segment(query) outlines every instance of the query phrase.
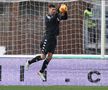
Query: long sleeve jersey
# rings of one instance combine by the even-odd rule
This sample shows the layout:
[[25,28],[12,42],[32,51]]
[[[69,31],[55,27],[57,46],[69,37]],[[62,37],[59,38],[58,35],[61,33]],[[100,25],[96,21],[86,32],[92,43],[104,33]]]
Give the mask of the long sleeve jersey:
[[65,14],[57,13],[54,15],[48,15],[50,14],[46,15],[45,20],[46,29],[45,34],[49,37],[58,36],[59,34],[59,24],[60,20],[66,20],[68,18],[67,11]]

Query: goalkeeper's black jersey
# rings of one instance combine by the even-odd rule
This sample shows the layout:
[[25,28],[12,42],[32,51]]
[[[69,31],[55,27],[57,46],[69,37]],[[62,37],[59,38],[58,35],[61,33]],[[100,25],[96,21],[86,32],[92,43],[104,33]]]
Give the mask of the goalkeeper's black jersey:
[[67,18],[67,11],[66,13],[62,15],[63,14],[58,13],[54,15],[46,15],[45,19],[45,23],[46,27],[45,35],[49,37],[58,36],[59,34],[59,24],[60,20],[66,20]]

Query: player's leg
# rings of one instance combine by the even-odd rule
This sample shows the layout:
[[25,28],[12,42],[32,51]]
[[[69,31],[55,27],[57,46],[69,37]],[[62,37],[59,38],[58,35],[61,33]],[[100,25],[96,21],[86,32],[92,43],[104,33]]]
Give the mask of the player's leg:
[[42,55],[37,55],[36,57],[31,60],[28,60],[25,65],[25,69],[28,70],[30,65],[33,63],[37,62],[41,60],[44,60],[46,56],[44,55],[46,54],[40,54]]
[[28,61],[29,65],[30,64],[37,62],[41,60],[44,60],[45,59],[45,55],[43,54],[39,55],[36,56],[36,57],[31,60]]
[[28,70],[30,65],[33,63],[38,62],[36,61],[44,60],[46,56],[44,48],[45,48],[46,39],[45,35],[40,45],[41,51],[42,49],[42,54],[41,55],[37,55],[36,57],[31,60],[28,60],[25,65],[25,69]]
[[47,66],[52,58],[53,54],[55,51],[56,46],[57,44],[57,40],[55,36],[53,39],[52,37],[51,41],[50,39],[46,45],[45,49],[46,53],[46,57],[44,61],[41,69],[40,72],[43,73],[47,67]]
[[38,74],[41,78],[44,82],[45,80],[45,75],[44,74],[45,70],[47,67],[52,58],[52,56],[53,54],[49,52],[46,56],[46,59],[44,61],[40,71],[39,70]]
[[50,38],[49,40],[49,38],[45,38],[44,43],[42,48],[42,52],[46,54],[46,57],[40,70],[38,73],[38,74],[44,82],[45,80],[45,71],[48,65],[51,60],[56,47],[57,42],[56,44],[57,41],[55,36],[54,38]]
[[47,66],[52,58],[53,53],[52,55],[52,53],[48,53],[45,60],[44,61],[41,69],[40,72],[43,73],[47,67]]

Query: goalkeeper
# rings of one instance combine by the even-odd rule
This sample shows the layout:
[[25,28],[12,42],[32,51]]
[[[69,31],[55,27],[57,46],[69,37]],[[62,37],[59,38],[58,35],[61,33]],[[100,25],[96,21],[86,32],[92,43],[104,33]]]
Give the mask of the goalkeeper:
[[43,81],[45,81],[45,77],[44,74],[45,70],[47,67],[47,66],[51,60],[55,50],[57,42],[57,37],[59,34],[59,24],[60,20],[66,20],[68,18],[67,14],[67,10],[63,10],[63,12],[60,12],[60,9],[59,9],[61,6],[57,9],[56,9],[55,5],[51,4],[48,6],[48,10],[49,12],[45,17],[45,23],[46,27],[45,30],[46,30],[42,41],[40,46],[42,54],[37,56],[31,60],[27,61],[25,65],[26,70],[28,70],[29,67],[32,63],[37,62],[41,60],[44,60],[43,64],[39,72],[38,73],[38,74]]

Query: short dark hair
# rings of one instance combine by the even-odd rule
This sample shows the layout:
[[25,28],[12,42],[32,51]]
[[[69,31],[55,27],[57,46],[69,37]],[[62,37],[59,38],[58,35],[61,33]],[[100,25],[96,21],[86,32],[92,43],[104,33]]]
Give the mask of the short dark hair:
[[49,4],[48,7],[51,8],[55,8],[55,5],[51,4]]

